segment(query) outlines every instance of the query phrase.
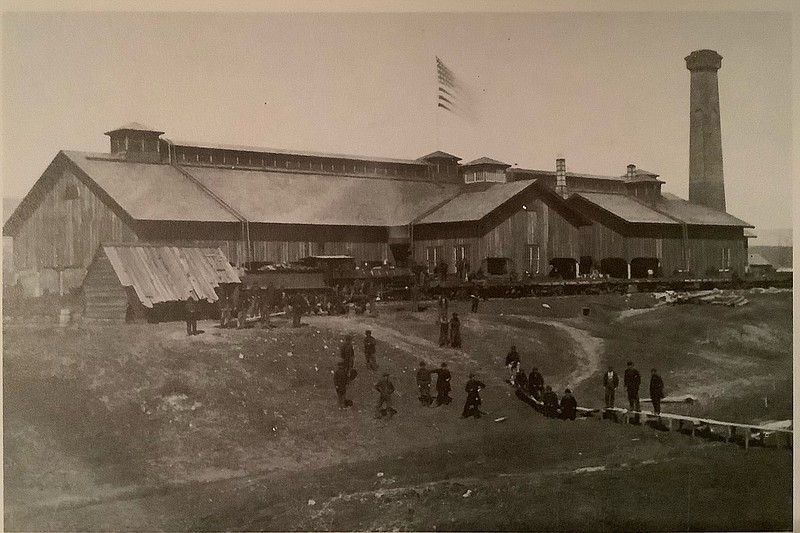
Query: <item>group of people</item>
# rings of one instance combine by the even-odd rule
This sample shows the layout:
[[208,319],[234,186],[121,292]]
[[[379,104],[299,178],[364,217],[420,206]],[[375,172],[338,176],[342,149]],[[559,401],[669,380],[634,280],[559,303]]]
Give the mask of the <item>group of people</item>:
[[[623,384],[626,390],[630,410],[636,412],[640,411],[640,406],[639,389],[641,385],[641,376],[639,372],[635,367],[633,362],[629,361],[623,376]],[[605,394],[605,405],[606,409],[613,409],[615,406],[615,394],[616,390],[619,385],[619,378],[613,366],[609,365],[608,369],[603,378],[603,383]],[[655,414],[660,414],[660,409],[661,401],[664,397],[664,383],[656,368],[651,369],[651,376],[649,388],[650,390],[650,397]],[[638,422],[638,414],[636,420]]]
[[[435,389],[437,394],[435,400],[436,406],[449,405],[452,400],[450,395],[452,375],[446,362],[442,362],[439,368],[429,369],[426,361],[421,361],[415,376],[418,389],[420,406],[433,406],[434,400],[431,394],[432,376],[436,375]],[[340,359],[333,374],[334,385],[337,395],[337,404],[340,409],[352,408],[353,402],[347,398],[347,387],[358,375],[355,367],[355,353],[352,334],[346,334],[340,347]],[[388,372],[384,372],[374,388],[378,393],[378,399],[375,409],[375,418],[392,417],[397,411],[393,408],[392,399],[395,389]],[[480,407],[481,403],[480,390],[486,386],[483,382],[478,381],[472,372],[465,387],[467,395],[462,418],[481,417]],[[364,339],[364,355],[367,369],[374,371],[378,369],[376,357],[376,340],[371,331],[366,329]]]
[[535,400],[537,407],[541,407],[543,414],[548,417],[575,420],[577,413],[577,401],[569,388],[565,389],[563,396],[560,400],[550,385],[545,386],[543,376],[535,366],[528,376],[522,368],[520,357],[516,347],[512,345],[505,359],[505,364],[509,371],[509,378],[507,382],[522,392],[530,394]]
[[448,313],[449,301],[446,296],[439,296],[438,303],[439,347],[448,346],[455,348],[461,348],[462,344],[460,321],[458,314],[454,312],[448,320]]

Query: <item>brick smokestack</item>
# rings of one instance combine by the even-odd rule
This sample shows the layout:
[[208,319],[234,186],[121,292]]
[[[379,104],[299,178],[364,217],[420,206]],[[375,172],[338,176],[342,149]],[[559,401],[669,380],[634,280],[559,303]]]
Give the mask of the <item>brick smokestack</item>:
[[722,57],[714,50],[697,50],[685,58],[687,69],[691,71],[690,92],[690,122],[689,201],[695,203],[724,211],[726,207],[724,186],[718,79],[717,71],[721,68]]
[[567,190],[566,180],[565,159],[563,158],[558,158],[556,161],[556,192],[566,199],[568,193]]

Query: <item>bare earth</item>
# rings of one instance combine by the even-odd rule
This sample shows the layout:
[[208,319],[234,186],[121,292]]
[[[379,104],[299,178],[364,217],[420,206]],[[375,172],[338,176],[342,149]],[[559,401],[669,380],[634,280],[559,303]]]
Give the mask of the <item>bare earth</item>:
[[[601,406],[600,376],[608,363],[621,370],[630,358],[643,374],[642,396],[646,398],[649,369],[657,366],[665,380],[668,395],[692,394],[700,400],[694,405],[671,405],[664,410],[745,423],[792,418],[792,294],[747,294],[752,304],[741,308],[709,306],[667,306],[640,313],[655,303],[650,295],[543,298],[482,302],[479,313],[470,315],[466,301],[453,303],[462,320],[464,350],[438,348],[434,308],[413,314],[404,303],[383,305],[379,317],[305,317],[302,329],[275,320],[273,329],[220,330],[210,321],[201,322],[202,335],[186,338],[183,323],[116,327],[80,325],[61,331],[52,325],[10,322],[4,325],[4,437],[5,529],[26,531],[159,530],[782,530],[791,530],[791,450],[755,447],[747,451],[737,444],[592,419],[568,422],[545,419],[510,393],[503,361],[510,344],[518,346],[526,372],[536,364],[557,393],[571,386],[581,406]],[[419,407],[413,375],[420,359],[437,366],[446,360],[453,373],[453,404],[436,408]],[[391,372],[399,415],[390,421],[373,419],[376,374],[365,369],[361,342],[366,328],[378,339],[379,370]],[[331,375],[343,333],[355,334],[358,376],[347,393],[355,405],[351,410],[337,410]],[[489,385],[482,394],[488,418],[461,420],[465,381],[470,370]]]

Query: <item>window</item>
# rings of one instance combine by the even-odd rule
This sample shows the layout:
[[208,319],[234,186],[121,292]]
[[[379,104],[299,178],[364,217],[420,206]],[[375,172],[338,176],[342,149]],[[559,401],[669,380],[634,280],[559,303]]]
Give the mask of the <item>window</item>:
[[475,182],[475,173],[473,172],[468,172],[464,174],[465,178],[465,183],[471,183]]
[[74,184],[68,184],[65,189],[64,196],[64,200],[74,200],[79,198],[79,192],[77,186]]
[[430,270],[432,270],[440,261],[442,257],[442,248],[437,246],[435,247],[426,247],[426,261]]
[[527,252],[528,272],[532,274],[540,274],[540,248],[538,244],[527,245]]
[[731,267],[730,251],[731,251],[729,247],[723,247],[721,251],[722,253],[721,261],[721,265],[723,269]]
[[454,265],[458,265],[462,261],[468,260],[469,254],[469,245],[458,245],[454,247]]

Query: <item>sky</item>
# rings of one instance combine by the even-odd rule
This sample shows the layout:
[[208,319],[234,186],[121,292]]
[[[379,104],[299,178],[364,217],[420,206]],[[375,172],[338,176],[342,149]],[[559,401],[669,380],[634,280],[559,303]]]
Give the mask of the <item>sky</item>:
[[[689,78],[684,59],[691,51],[710,47],[723,56],[719,78],[725,182],[728,211],[762,229],[792,226],[792,137],[791,18],[785,13],[738,12],[441,13],[6,13],[2,17],[2,176],[4,197],[23,197],[60,150],[109,152],[109,140],[103,133],[132,120],[165,132],[170,139],[413,159],[439,149],[468,160],[488,156],[518,167],[555,170],[555,158],[565,157],[568,171],[617,176],[624,174],[629,162],[660,175],[666,192],[688,197]],[[440,57],[471,92],[475,118],[468,120],[437,108],[436,56]]]

